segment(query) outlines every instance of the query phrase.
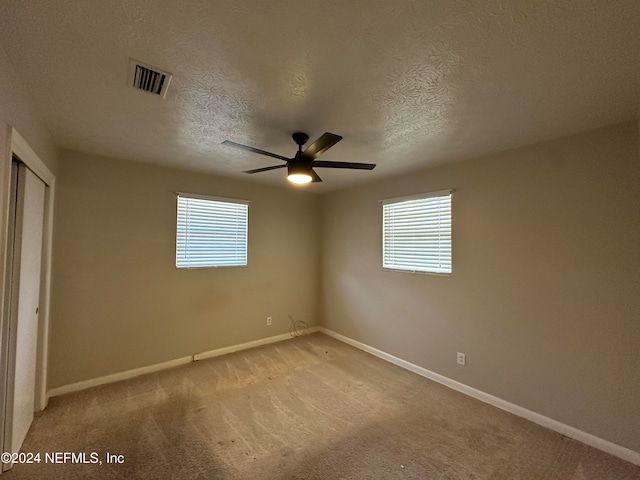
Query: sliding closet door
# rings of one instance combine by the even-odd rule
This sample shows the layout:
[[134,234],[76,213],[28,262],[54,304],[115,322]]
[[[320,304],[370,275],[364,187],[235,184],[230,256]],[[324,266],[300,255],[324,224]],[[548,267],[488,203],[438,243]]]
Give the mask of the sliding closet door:
[[11,451],[15,452],[19,451],[33,419],[34,408],[38,323],[41,276],[41,266],[44,218],[45,183],[23,164],[19,164],[18,185],[16,206],[12,278],[12,302],[11,323],[9,335],[10,352],[16,355],[10,355],[9,364],[7,409],[9,430]]

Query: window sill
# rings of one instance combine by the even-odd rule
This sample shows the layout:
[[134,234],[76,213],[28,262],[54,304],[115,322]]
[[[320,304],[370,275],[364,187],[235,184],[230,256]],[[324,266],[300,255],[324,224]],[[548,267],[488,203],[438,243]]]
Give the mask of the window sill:
[[383,266],[383,270],[393,272],[422,275],[428,275],[446,277],[451,277],[453,273],[426,272],[428,271],[411,270],[399,269],[384,267]]

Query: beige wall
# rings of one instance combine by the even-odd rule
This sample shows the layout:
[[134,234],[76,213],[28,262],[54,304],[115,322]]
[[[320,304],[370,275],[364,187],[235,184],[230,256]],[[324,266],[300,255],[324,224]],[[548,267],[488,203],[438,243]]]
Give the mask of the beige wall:
[[[48,167],[55,175],[57,171],[58,155],[58,149],[38,112],[37,107],[23,88],[22,83],[9,61],[5,52],[0,47],[0,158],[2,162],[4,175],[4,166],[10,159],[8,154],[10,149],[8,132],[11,126],[15,128]],[[5,185],[4,180],[1,185]]]
[[[6,272],[8,244],[7,238],[9,215],[10,179],[11,157],[11,126],[15,129],[31,148],[55,175],[58,167],[58,149],[49,133],[43,120],[38,113],[37,106],[32,101],[24,89],[21,81],[10,63],[6,54],[0,46],[0,293],[0,303],[4,305],[5,300],[4,296],[10,292],[6,282]],[[0,324],[4,324],[6,312],[2,307],[0,315]],[[46,305],[42,304],[41,312],[45,312]],[[43,287],[40,292],[44,295],[45,290]]]
[[[638,155],[638,126],[632,122],[459,164],[436,168],[374,184],[333,193],[323,198],[323,324],[328,328],[423,367],[628,448],[640,452],[640,251],[640,159]],[[453,275],[449,277],[384,271],[381,266],[381,208],[379,199],[453,188]],[[467,367],[455,365],[458,350],[467,354]]]
[[[319,247],[319,198],[308,193],[143,164],[66,152],[62,153],[57,189],[56,220],[54,235],[54,275],[49,388],[55,387],[223,347],[289,332],[289,314],[314,326],[318,321]],[[175,269],[176,191],[180,191],[250,200],[248,266],[235,268]],[[273,326],[266,327],[266,316],[273,316]]]
[[[635,426],[640,424],[640,254],[640,162],[637,124],[625,124],[451,166],[442,167],[328,195],[322,201],[323,223],[318,225],[319,198],[304,193],[180,171],[66,152],[59,165],[57,146],[5,54],[0,47],[0,185],[2,205],[2,226],[6,226],[6,184],[10,156],[8,130],[13,125],[58,178],[54,263],[54,281],[49,388],[286,332],[289,313],[314,325],[321,319],[329,328],[441,374],[640,452],[640,440]],[[381,267],[381,199],[454,187],[454,273],[450,278],[382,271]],[[249,267],[226,269],[177,270],[174,265],[176,190],[251,199]],[[455,366],[455,351],[467,353],[467,367]],[[273,327],[264,326],[267,314],[275,318]]]
[[[0,265],[4,266],[5,244],[5,238],[8,219],[9,197],[9,179],[11,160],[10,130],[14,127],[41,159],[55,175],[57,171],[58,161],[58,150],[42,119],[38,114],[37,109],[24,89],[5,52],[0,47],[0,209],[0,219],[1,223],[0,232],[1,237],[0,248]],[[3,272],[0,283],[3,287],[5,277]]]

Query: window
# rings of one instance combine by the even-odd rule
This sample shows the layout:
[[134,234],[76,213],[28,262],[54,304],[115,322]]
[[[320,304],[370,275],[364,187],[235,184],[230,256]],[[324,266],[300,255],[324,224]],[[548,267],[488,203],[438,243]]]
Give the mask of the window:
[[176,268],[185,268],[239,266],[247,265],[248,202],[243,200],[237,200],[202,196],[190,194],[178,193],[177,204]]
[[443,191],[387,200],[383,200],[383,268],[415,272],[423,272],[443,274],[450,274],[452,270],[451,239],[451,190]]

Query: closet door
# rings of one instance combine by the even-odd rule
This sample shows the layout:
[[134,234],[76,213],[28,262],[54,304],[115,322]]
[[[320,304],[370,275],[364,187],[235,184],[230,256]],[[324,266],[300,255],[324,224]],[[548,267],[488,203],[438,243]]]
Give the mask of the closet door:
[[15,217],[12,279],[12,307],[9,337],[9,352],[7,403],[7,426],[10,433],[10,451],[15,452],[19,451],[32,422],[34,413],[38,320],[40,295],[45,193],[45,183],[23,164],[19,164]]

